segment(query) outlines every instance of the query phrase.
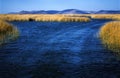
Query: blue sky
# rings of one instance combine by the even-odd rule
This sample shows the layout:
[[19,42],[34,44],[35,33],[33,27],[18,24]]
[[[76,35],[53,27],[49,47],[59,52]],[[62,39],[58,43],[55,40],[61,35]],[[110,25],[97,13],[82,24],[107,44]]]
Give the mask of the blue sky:
[[0,13],[16,12],[18,11],[25,10],[29,11],[34,10],[57,10],[72,9],[76,9],[93,11],[100,10],[120,10],[120,0],[0,0]]

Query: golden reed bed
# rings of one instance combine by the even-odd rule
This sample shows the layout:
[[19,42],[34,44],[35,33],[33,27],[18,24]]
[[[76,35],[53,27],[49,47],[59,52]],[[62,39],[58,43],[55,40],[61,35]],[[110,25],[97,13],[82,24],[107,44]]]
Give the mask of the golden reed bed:
[[2,20],[11,21],[51,21],[64,22],[88,22],[91,20],[89,18],[85,17],[71,17],[68,15],[64,15],[60,14],[62,15],[56,14],[56,15],[42,14],[34,14],[36,15],[32,14],[26,14],[22,15],[18,14],[7,14],[5,15],[0,15],[0,17]]
[[0,45],[9,41],[10,40],[16,39],[18,36],[18,32],[17,28],[14,27],[10,24],[2,20],[0,20]]
[[105,24],[105,25],[101,27],[100,31],[99,35],[100,33],[100,37],[102,41],[102,42],[105,46],[106,47],[110,50],[119,54],[120,56],[120,14],[101,14],[97,15],[92,15],[91,17],[94,19],[107,19],[108,20],[109,19],[113,22],[109,22]]
[[52,14],[54,15],[48,14],[1,14],[0,17],[0,19],[8,21],[51,21],[66,22],[89,22],[91,19],[87,17],[91,17],[93,19],[105,19],[116,20],[120,20],[120,14]]
[[103,43],[103,45],[104,43],[106,47],[111,50],[120,54],[120,21],[116,21],[107,23],[101,28],[100,33],[100,37]]
[[99,14],[95,15],[92,15],[90,16],[94,19],[102,19],[115,20],[120,20],[120,14]]

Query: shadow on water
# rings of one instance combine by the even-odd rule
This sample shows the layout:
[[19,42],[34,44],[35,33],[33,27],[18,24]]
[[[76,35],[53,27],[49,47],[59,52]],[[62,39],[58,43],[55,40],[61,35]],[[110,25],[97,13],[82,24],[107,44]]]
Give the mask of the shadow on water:
[[[76,62],[78,63],[71,62],[72,59],[67,59],[74,56],[74,54],[64,51],[63,53],[63,51],[59,53],[60,52],[47,51],[49,52],[46,52],[42,55],[46,58],[42,58],[46,60],[47,61],[38,61],[35,65],[33,69],[28,73],[32,75],[32,78],[107,78],[105,77],[112,78],[119,78],[120,76],[120,64],[117,62],[115,62],[116,60],[114,59],[114,63],[112,60],[112,64],[110,63],[99,63],[101,62],[97,63],[93,62],[94,63],[87,63],[81,64],[81,62]],[[63,56],[66,54],[68,56]]]
[[[98,63],[94,64],[88,64],[75,66],[75,65],[62,66],[58,64],[52,63],[39,63],[41,62],[37,63],[31,70],[31,67],[23,67],[19,65],[4,63],[5,64],[4,67],[1,68],[1,78],[107,78],[105,77],[112,78],[119,78],[120,76],[119,71],[120,73],[120,65],[116,63],[111,65],[112,64],[96,64]],[[27,70],[23,72],[22,72],[23,70]]]
[[33,75],[32,78],[60,78],[64,77],[65,72],[61,71],[60,67],[58,66],[60,65],[50,64],[40,64],[39,66],[35,66],[37,67],[29,73]]
[[108,78],[118,78],[120,77],[119,72],[120,74],[120,65],[119,61],[114,54],[113,54],[109,51],[105,49],[96,35],[97,32],[98,34],[99,28],[105,23],[109,21],[107,20],[91,20],[93,21],[87,23],[71,22],[67,23],[63,22],[33,22],[35,21],[27,22],[12,22],[12,24],[16,25],[20,31],[20,36],[18,40],[11,42],[4,46],[0,47],[0,76],[3,78]]
[[76,67],[76,66],[61,67],[60,65],[52,64],[40,64],[39,66],[35,66],[37,67],[33,70],[31,70],[33,71],[28,73],[33,75],[32,78],[107,78],[105,77],[112,78],[119,78],[120,76],[119,71],[120,73],[120,65],[116,64],[110,65],[112,64],[95,64],[81,65]]

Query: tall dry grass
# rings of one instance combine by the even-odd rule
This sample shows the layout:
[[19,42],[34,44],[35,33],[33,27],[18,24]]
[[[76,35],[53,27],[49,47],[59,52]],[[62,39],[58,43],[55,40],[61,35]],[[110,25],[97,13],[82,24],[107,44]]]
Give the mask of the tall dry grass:
[[120,20],[120,14],[94,14],[90,16],[94,19],[101,19],[114,20]]
[[10,21],[58,21],[73,22],[71,21],[76,22],[76,21],[79,22],[86,22],[90,21],[90,18],[87,17],[91,17],[93,19],[105,19],[116,20],[120,20],[120,14],[52,14],[54,15],[48,14],[1,14],[0,17],[0,19]]
[[85,17],[81,17],[77,15],[76,14],[76,18],[75,15],[66,15],[58,14],[54,15],[46,14],[34,14],[36,15],[32,14],[26,14],[22,15],[18,14],[7,14],[5,15],[0,15],[0,18],[7,21],[52,21],[65,22],[88,22],[91,20],[89,18]]
[[0,45],[9,41],[10,40],[12,40],[18,37],[18,32],[17,28],[14,27],[10,24],[2,20],[0,20]]
[[100,37],[103,43],[103,45],[104,43],[106,47],[111,50],[120,54],[120,21],[116,21],[107,23],[101,28],[100,33]]
[[64,22],[89,22],[91,20],[89,18],[83,17],[37,17],[36,19],[35,17],[35,21],[51,21]]

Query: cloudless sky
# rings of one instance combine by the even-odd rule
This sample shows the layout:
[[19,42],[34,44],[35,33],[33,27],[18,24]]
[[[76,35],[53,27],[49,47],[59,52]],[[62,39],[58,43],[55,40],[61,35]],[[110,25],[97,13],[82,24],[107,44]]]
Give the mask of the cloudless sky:
[[90,11],[103,10],[120,10],[120,0],[0,0],[0,13],[16,12],[24,10],[30,11],[33,10],[57,10],[72,9],[86,10]]

